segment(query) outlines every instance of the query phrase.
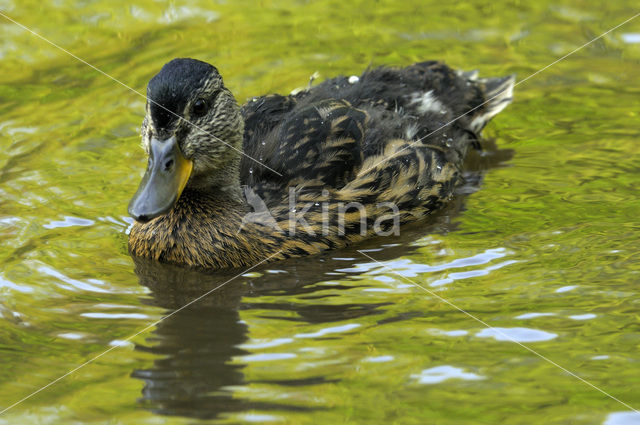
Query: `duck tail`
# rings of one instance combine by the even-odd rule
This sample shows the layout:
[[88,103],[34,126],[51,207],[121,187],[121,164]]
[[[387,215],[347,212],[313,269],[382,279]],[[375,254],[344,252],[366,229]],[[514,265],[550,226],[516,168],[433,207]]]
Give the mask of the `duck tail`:
[[475,79],[476,83],[483,93],[484,97],[484,102],[480,108],[478,108],[471,121],[470,126],[472,131],[479,134],[488,122],[496,115],[509,105],[513,99],[513,91],[515,80],[515,74],[504,77],[495,78]]

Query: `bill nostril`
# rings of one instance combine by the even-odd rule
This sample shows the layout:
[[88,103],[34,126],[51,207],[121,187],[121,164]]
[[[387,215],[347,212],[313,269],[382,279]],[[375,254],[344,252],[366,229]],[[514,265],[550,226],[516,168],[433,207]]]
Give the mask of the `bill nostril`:
[[165,170],[170,170],[173,165],[174,165],[174,161],[173,159],[169,159],[165,164]]
[[149,219],[148,215],[142,214],[137,217],[136,220],[140,222],[145,223],[149,221]]

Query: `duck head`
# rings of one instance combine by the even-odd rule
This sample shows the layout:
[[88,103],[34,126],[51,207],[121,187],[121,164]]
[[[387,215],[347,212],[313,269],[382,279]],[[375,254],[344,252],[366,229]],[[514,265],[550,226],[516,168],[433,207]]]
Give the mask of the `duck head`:
[[224,86],[222,78],[215,67],[204,62],[192,59],[174,59],[163,66],[159,73],[152,78],[147,87],[146,113],[142,126],[142,144],[148,156],[148,165],[140,186],[130,203],[128,209],[130,215],[139,222],[145,222],[169,212],[186,188],[204,191],[239,191],[239,166],[243,132],[243,122],[239,106],[231,92]]

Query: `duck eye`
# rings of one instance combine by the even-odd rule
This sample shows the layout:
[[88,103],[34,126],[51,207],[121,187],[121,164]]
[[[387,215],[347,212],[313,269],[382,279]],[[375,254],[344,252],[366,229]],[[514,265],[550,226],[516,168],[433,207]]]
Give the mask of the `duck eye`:
[[205,100],[200,98],[196,100],[192,107],[193,114],[196,116],[204,116],[207,111],[207,105]]

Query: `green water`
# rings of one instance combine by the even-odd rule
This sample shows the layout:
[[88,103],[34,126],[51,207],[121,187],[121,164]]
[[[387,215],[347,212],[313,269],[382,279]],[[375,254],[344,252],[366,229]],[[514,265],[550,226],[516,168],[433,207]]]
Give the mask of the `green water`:
[[[126,251],[127,205],[146,166],[138,135],[145,99],[0,16],[0,408],[7,407],[113,346],[111,351],[0,415],[0,424],[85,423],[142,424],[232,423],[601,424],[640,424],[640,414],[576,378],[570,372],[635,409],[640,409],[640,237],[638,187],[640,172],[640,17],[516,87],[515,102],[487,127],[487,154],[470,162],[484,178],[431,223],[405,229],[399,238],[371,241],[357,247],[385,265],[381,266],[353,249],[265,266],[234,280],[202,300],[123,342],[165,315],[238,274],[223,272],[207,275],[150,264],[134,264]],[[239,100],[269,92],[286,92],[306,84],[316,70],[323,76],[358,73],[369,64],[404,64],[436,58],[463,69],[478,68],[484,77],[515,73],[522,79],[640,11],[636,2],[620,0],[606,6],[594,1],[340,2],[137,2],[0,0],[0,11],[142,93],[149,78],[170,58],[191,56],[216,64]]]

